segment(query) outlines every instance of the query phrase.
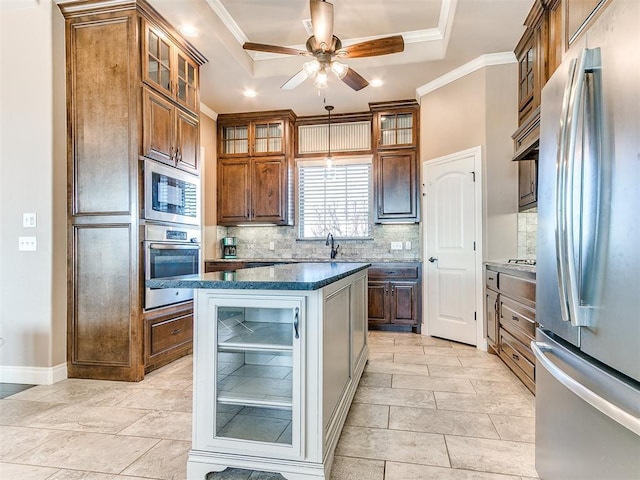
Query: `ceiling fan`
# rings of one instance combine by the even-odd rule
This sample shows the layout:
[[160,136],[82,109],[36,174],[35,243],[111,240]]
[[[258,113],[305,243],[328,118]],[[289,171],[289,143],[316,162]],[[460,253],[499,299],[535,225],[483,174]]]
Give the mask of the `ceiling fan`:
[[367,80],[351,68],[337,59],[345,59],[378,56],[401,52],[405,49],[402,35],[396,35],[357,43],[343,48],[341,40],[333,34],[334,19],[333,4],[323,0],[310,0],[310,12],[313,35],[309,37],[306,43],[306,51],[294,48],[247,42],[243,44],[243,48],[249,50],[290,55],[313,56],[312,60],[305,63],[302,69],[281,86],[282,89],[292,89],[296,87],[308,78],[313,78],[315,87],[321,89],[327,87],[327,75],[330,70],[346,84],[354,90],[360,90],[369,84]]

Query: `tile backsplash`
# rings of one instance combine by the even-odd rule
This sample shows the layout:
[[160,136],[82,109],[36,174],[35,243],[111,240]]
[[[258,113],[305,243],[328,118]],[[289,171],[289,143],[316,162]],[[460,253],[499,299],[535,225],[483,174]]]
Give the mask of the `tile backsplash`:
[[518,258],[527,259],[536,259],[537,229],[537,209],[534,208],[522,213],[518,213],[517,223],[518,235],[517,242]]
[[[241,259],[258,259],[262,258],[275,259],[316,259],[329,258],[329,248],[325,244],[325,240],[297,240],[297,227],[262,226],[258,227],[217,227],[218,245],[224,236],[232,236],[238,238],[237,257]],[[391,225],[373,225],[373,238],[364,240],[348,240],[336,239],[335,243],[341,245],[336,259],[346,261],[410,261],[419,261],[421,257],[421,237],[419,224],[395,224]],[[402,242],[402,250],[391,250],[391,242]],[[274,245],[274,250],[269,249],[272,241]],[[221,248],[216,248],[216,252],[221,252]],[[411,243],[407,250],[407,242]]]

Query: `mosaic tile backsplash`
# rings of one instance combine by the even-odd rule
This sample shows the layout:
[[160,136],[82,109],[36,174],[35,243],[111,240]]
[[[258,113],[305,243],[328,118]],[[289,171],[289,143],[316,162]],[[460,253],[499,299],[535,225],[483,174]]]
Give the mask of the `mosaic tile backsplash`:
[[517,242],[518,258],[525,259],[536,259],[537,231],[537,210],[535,208],[518,214],[517,224],[518,228],[518,235]]
[[[330,255],[330,248],[326,246],[324,240],[297,240],[297,227],[287,227],[269,226],[253,227],[217,227],[218,246],[224,236],[238,237],[237,257],[241,259],[328,259]],[[421,255],[421,243],[420,228],[418,224],[396,224],[392,225],[373,225],[373,239],[361,240],[348,240],[336,239],[335,243],[340,245],[336,259],[344,261],[420,261]],[[391,250],[391,242],[402,242],[402,250]],[[274,245],[274,250],[269,249],[272,241]],[[221,247],[217,250],[222,257]],[[407,241],[410,245],[407,249]]]

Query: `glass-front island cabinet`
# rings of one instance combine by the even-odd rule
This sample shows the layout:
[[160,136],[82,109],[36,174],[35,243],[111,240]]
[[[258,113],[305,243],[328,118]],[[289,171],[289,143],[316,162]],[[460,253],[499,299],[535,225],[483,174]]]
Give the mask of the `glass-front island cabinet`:
[[189,480],[204,480],[209,472],[220,472],[229,467],[278,473],[290,480],[329,479],[334,452],[347,414],[368,357],[367,336],[367,263],[297,263],[239,270],[234,272],[212,272],[193,277],[153,280],[155,287],[195,288],[193,445],[188,458],[187,475]]

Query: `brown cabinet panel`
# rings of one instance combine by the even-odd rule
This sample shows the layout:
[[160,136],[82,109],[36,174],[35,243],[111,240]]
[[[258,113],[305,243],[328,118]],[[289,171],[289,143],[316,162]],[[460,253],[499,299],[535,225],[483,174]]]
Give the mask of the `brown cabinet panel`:
[[395,326],[403,328],[409,326],[419,334],[421,327],[421,265],[417,263],[410,264],[391,263],[387,264],[375,264],[370,267],[368,273],[369,280],[368,285],[369,298],[368,303],[368,314],[369,326],[373,328],[391,328]]
[[501,293],[505,293],[514,298],[533,307],[535,306],[535,295],[536,285],[535,281],[513,275],[509,275],[504,273],[500,273],[498,285]]
[[514,328],[526,334],[529,338],[528,340],[533,340],[535,337],[535,310],[532,309],[520,303],[514,301],[503,295],[500,299],[500,321],[508,331],[514,332]]
[[194,173],[198,173],[199,145],[199,123],[197,119],[183,112],[178,111],[176,120],[177,124],[176,139],[176,166],[181,169]]
[[532,392],[535,392],[535,361],[532,354],[529,354],[529,350],[518,340],[512,336],[503,329],[500,329],[500,351],[499,356]]
[[[498,314],[498,294],[492,290],[486,289],[485,306],[486,310],[485,315],[485,325],[486,337],[489,345],[497,351],[498,339],[498,329],[499,325]],[[486,287],[489,287],[488,282]]]
[[537,160],[521,160],[518,162],[519,192],[519,211],[527,210],[536,206],[537,204]]
[[277,224],[281,222],[286,216],[286,197],[285,193],[286,165],[284,157],[279,158],[253,159],[251,192],[252,198],[252,208],[251,217],[253,221],[260,222],[273,222]]
[[176,54],[177,65],[176,88],[175,97],[178,103],[194,112],[198,112],[198,76],[199,72],[197,64],[187,56],[178,50]]
[[160,96],[149,90],[144,89],[143,104],[143,155],[147,157],[174,166],[174,138],[175,108],[171,103]]
[[603,7],[607,0],[566,0],[566,13],[567,43],[571,44],[584,29],[588,24],[594,15],[596,11]]
[[397,152],[386,152],[380,153],[376,156],[374,169],[376,173],[376,185],[375,189],[376,201],[376,223],[401,219],[418,219],[417,170],[417,161],[415,151],[399,151]]
[[248,222],[250,218],[250,159],[238,160],[221,159],[218,163],[218,184],[217,193],[218,209],[218,225],[233,224],[240,222]]

